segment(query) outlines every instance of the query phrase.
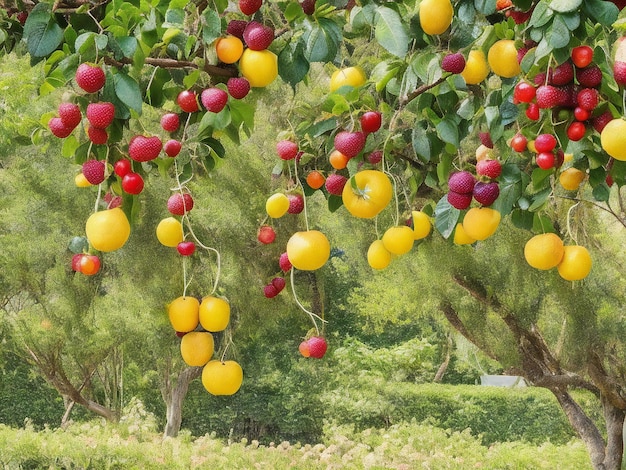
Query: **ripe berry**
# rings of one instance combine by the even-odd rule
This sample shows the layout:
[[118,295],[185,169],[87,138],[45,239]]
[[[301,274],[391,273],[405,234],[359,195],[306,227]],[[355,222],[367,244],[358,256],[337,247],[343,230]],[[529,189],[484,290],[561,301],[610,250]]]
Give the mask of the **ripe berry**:
[[298,145],[294,142],[286,139],[278,142],[276,146],[277,153],[280,158],[284,160],[290,160],[296,157],[298,150]]
[[481,142],[481,144],[490,149],[493,149],[494,145],[490,136],[489,132],[480,132],[479,135],[479,139]]
[[131,170],[132,165],[129,159],[121,159],[114,163],[114,171],[117,176],[122,177],[129,173]]
[[327,343],[325,339],[321,337],[315,336],[308,340],[309,351],[310,357],[321,359],[325,354],[327,350]]
[[380,129],[382,122],[382,114],[377,111],[366,111],[360,118],[361,130],[366,133],[370,133],[378,131]]
[[90,159],[83,163],[82,168],[82,172],[85,177],[89,183],[93,185],[97,185],[103,182],[105,178],[105,170],[106,166],[104,161],[99,161],[94,159]]
[[258,11],[262,5],[262,0],[239,0],[239,8],[242,13],[246,15],[252,15]]
[[162,129],[168,132],[174,132],[179,128],[180,122],[178,114],[172,113],[167,113],[162,116],[160,122]]
[[449,190],[457,193],[464,194],[471,194],[476,181],[474,175],[467,171],[460,171],[450,174],[448,180],[448,184]]
[[177,244],[177,251],[183,256],[190,256],[195,252],[196,246],[194,242],[190,241],[184,241]]
[[574,78],[574,68],[571,62],[567,61],[556,67],[550,71],[549,76],[549,82],[550,84],[559,86],[568,84],[572,82]]
[[115,116],[115,108],[113,104],[109,102],[98,102],[88,104],[86,112],[87,119],[92,126],[97,128],[104,129],[112,123]]
[[366,137],[363,132],[353,132],[341,131],[334,137],[334,144],[336,149],[348,157],[352,158],[359,154],[364,148]]
[[300,1],[300,7],[301,5],[303,11],[306,15],[310,15],[314,14],[315,10],[315,0],[304,0]]
[[370,153],[367,158],[368,162],[373,165],[380,163],[382,161],[383,153],[382,151],[378,150],[377,150]]
[[540,110],[539,106],[535,103],[529,103],[525,113],[528,119],[535,121],[539,120],[540,116]]
[[568,138],[572,141],[577,141],[581,140],[584,136],[586,131],[586,127],[584,123],[579,121],[575,121],[570,124],[567,130],[567,134]]
[[556,147],[557,141],[555,137],[551,134],[541,134],[536,137],[535,142],[535,148],[538,153],[546,152],[550,152]]
[[80,123],[82,119],[82,115],[79,106],[73,103],[65,102],[58,105],[58,114],[65,127],[73,129],[77,127]]
[[292,265],[288,257],[287,252],[284,252],[280,255],[279,260],[279,265],[280,269],[284,272],[288,272],[292,269]]
[[329,194],[340,196],[347,181],[346,177],[342,175],[334,173],[329,175],[328,176],[325,181],[325,187]]
[[246,97],[249,92],[251,87],[249,82],[246,78],[242,77],[230,77],[227,82],[227,88],[228,92],[233,98],[238,99],[242,99]]
[[278,295],[278,290],[271,283],[265,286],[264,287],[264,296],[267,298],[272,298]]
[[490,206],[495,202],[499,195],[499,186],[497,182],[490,182],[486,183],[482,182],[477,182],[474,188],[473,192],[473,196],[476,201],[482,205],[486,207]]
[[123,189],[126,193],[136,195],[142,192],[144,185],[144,181],[142,177],[138,174],[133,172],[128,172],[122,179],[121,185]]
[[243,39],[248,47],[250,49],[258,51],[264,50],[268,48],[274,40],[275,34],[273,29],[255,21],[251,21],[247,25],[243,33]]
[[528,82],[524,81],[520,81],[515,87],[513,96],[515,101],[525,103],[529,103],[535,98],[536,94],[536,90],[535,86]]
[[584,109],[579,106],[577,106],[574,110],[573,114],[574,114],[575,119],[578,121],[584,121],[588,120],[591,116],[591,112],[585,109]]
[[279,294],[284,288],[286,284],[286,282],[284,278],[280,277],[276,277],[272,279],[271,283],[276,289]]
[[626,62],[620,61],[615,61],[613,68],[613,75],[615,80],[618,85],[622,86],[626,86]]
[[258,241],[264,244],[270,244],[275,241],[276,235],[274,230],[271,226],[265,225],[260,227],[258,231],[257,236]]
[[586,45],[582,45],[573,48],[571,52],[571,57],[573,62],[576,67],[581,68],[587,67],[592,61],[594,52],[592,48]]
[[464,56],[460,53],[452,53],[445,56],[442,60],[441,67],[444,71],[455,74],[460,74],[464,70],[466,63]]
[[177,103],[182,111],[189,113],[199,111],[200,108],[198,102],[198,98],[196,93],[189,90],[183,90],[177,97]]
[[548,170],[554,168],[555,164],[555,155],[551,152],[540,152],[536,157],[536,165],[543,169]]
[[237,37],[241,40],[243,40],[243,33],[249,21],[241,20],[231,20],[228,24],[226,30],[227,34]]
[[180,153],[182,146],[181,142],[172,138],[165,143],[163,148],[166,154],[170,157],[175,157]]
[[48,122],[48,126],[53,135],[59,138],[64,138],[69,136],[72,132],[74,128],[67,127],[62,121],[60,117],[52,117]]
[[105,144],[108,140],[108,134],[106,130],[98,127],[89,126],[87,129],[87,134],[89,139],[93,144],[97,145],[101,145]]
[[99,66],[91,65],[87,63],[81,63],[76,70],[75,78],[77,85],[85,91],[89,93],[94,93],[100,90],[104,86],[106,78],[103,70]]
[[608,110],[597,116],[591,119],[591,123],[593,127],[596,132],[601,133],[604,128],[613,118],[612,113]]
[[152,160],[158,157],[162,149],[162,143],[158,136],[146,137],[142,135],[139,135],[132,137],[129,143],[129,156],[134,160],[140,162],[144,162]]
[[[306,358],[310,357],[310,352],[309,348],[308,341],[304,340],[300,344],[298,348],[299,351],[302,356]],[[307,1],[309,0],[304,0]]]
[[203,90],[201,94],[201,101],[204,107],[209,111],[214,113],[218,113],[222,111],[226,105],[228,100],[228,93],[220,88],[213,87]]
[[79,267],[78,271],[83,274],[89,276],[97,274],[100,270],[101,264],[100,258],[98,256],[94,255],[83,254],[79,261]]
[[454,191],[450,190],[447,194],[447,199],[448,203],[457,209],[462,210],[467,208],[470,206],[472,199],[472,193],[458,193]]
[[602,73],[600,68],[596,65],[590,65],[588,67],[576,70],[576,77],[579,84],[584,87],[590,88],[594,88],[599,87],[602,81]]
[[289,200],[289,207],[287,212],[291,214],[298,214],[302,212],[304,208],[304,197],[300,194],[288,194],[287,196]]
[[178,192],[171,195],[168,200],[167,205],[168,211],[173,215],[177,215],[181,216],[190,211],[191,211],[194,206],[194,201],[192,196],[188,193],[182,193]]
[[476,164],[476,173],[482,176],[486,176],[492,179],[496,179],[501,173],[502,167],[499,161],[495,160],[482,160]]
[[566,93],[562,90],[551,85],[542,85],[537,88],[536,93],[536,102],[539,108],[548,109],[553,108],[558,106],[565,101],[567,97]]
[[522,134],[518,133],[512,139],[510,145],[513,150],[517,152],[523,152],[527,147],[528,142],[526,137]]
[[532,13],[532,9],[527,11],[524,11],[516,9],[510,9],[512,10],[507,10],[507,16],[508,16],[512,18],[516,24],[521,24],[525,22],[531,17]]
[[598,104],[599,100],[599,95],[596,89],[592,88],[583,88],[577,95],[577,102],[580,107],[590,112],[594,110]]

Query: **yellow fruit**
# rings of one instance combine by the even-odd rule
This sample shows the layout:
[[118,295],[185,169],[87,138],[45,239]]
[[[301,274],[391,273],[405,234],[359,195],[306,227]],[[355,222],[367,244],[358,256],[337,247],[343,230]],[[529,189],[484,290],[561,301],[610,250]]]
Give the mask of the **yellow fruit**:
[[376,170],[363,170],[356,173],[353,177],[356,188],[353,187],[352,181],[348,181],[344,187],[342,194],[342,199],[345,207],[353,216],[361,218],[372,218],[379,214],[390,202],[393,194],[393,188],[389,178],[384,172]]
[[494,73],[505,78],[511,78],[517,76],[522,72],[517,58],[518,52],[516,48],[514,40],[506,39],[501,39],[492,45],[488,52],[488,62],[489,66]]
[[288,241],[286,249],[288,258],[292,265],[296,269],[309,271],[321,268],[326,262],[330,256],[330,244],[327,238],[323,233],[316,230],[295,232]]
[[242,41],[237,37],[230,35],[219,39],[216,41],[216,51],[218,59],[222,62],[229,64],[237,62],[243,54],[244,48]]
[[230,317],[230,306],[228,302],[220,298],[212,296],[206,296],[202,301],[199,307],[199,322],[206,331],[215,332],[223,331],[228,325]]
[[419,240],[427,237],[430,233],[432,228],[432,224],[430,219],[428,215],[423,212],[419,211],[412,211],[414,239]]
[[535,140],[529,140],[527,144],[527,148],[530,152],[534,153],[538,153],[536,149],[535,142]]
[[274,81],[278,74],[278,67],[277,56],[272,52],[268,50],[255,51],[251,49],[246,49],[239,60],[239,68],[241,73],[249,82],[251,87],[266,87]]
[[202,374],[202,383],[206,390],[213,395],[232,395],[238,391],[241,386],[243,379],[243,372],[241,367],[236,361],[227,361],[223,362],[216,360],[208,362],[204,367]]
[[555,233],[546,233],[537,235],[528,240],[524,248],[524,255],[526,260],[531,267],[542,270],[548,270],[558,265],[562,260],[564,253],[563,241]]
[[333,150],[329,156],[329,162],[332,167],[339,170],[346,168],[348,163],[349,159],[348,157],[337,150]]
[[289,207],[289,200],[287,196],[283,193],[275,193],[267,199],[266,204],[266,211],[269,216],[273,218],[279,218],[283,216],[288,211]]
[[431,35],[436,35],[441,34],[446,31],[452,22],[454,11],[450,0],[424,0],[420,3],[419,12],[419,16],[420,24],[425,33]]
[[382,240],[376,240],[371,243],[370,247],[368,248],[367,257],[368,264],[374,269],[381,270],[386,268],[390,264],[392,257],[391,253],[386,249]]
[[344,86],[350,86],[356,88],[360,87],[366,83],[366,75],[360,67],[348,67],[346,68],[337,70],[332,74],[330,82],[330,91],[333,92]]
[[180,332],[189,332],[195,329],[199,322],[199,302],[195,297],[187,296],[182,296],[177,298],[167,306],[168,316],[171,324],[175,331]]
[[159,242],[165,246],[172,247],[176,247],[184,238],[182,223],[173,217],[167,217],[169,218],[162,219],[157,226],[156,231],[156,235]]
[[213,336],[208,332],[201,332],[191,331],[182,337],[180,346],[182,358],[187,365],[200,367],[208,363],[212,356],[214,351],[214,343]]
[[571,153],[565,153],[564,156],[564,163],[568,163],[573,161],[573,159],[574,155]]
[[626,119],[618,118],[609,122],[604,128],[601,133],[601,145],[604,151],[617,160],[626,161]]
[[484,53],[480,50],[473,50],[469,52],[465,67],[461,74],[467,84],[472,85],[479,84],[486,78],[489,73],[489,68]]
[[458,245],[465,245],[475,243],[476,239],[469,237],[465,231],[461,223],[457,223],[454,234],[453,242]]
[[557,266],[558,273],[563,279],[571,281],[584,279],[591,272],[592,262],[591,257],[587,249],[582,246],[564,246],[564,251],[562,260]]
[[501,219],[501,214],[496,210],[486,207],[474,207],[467,211],[462,223],[464,231],[468,236],[477,240],[484,240],[494,234],[498,227]]
[[93,248],[99,251],[108,252],[116,250],[122,247],[128,239],[130,234],[130,224],[125,214],[121,208],[117,208],[99,211],[91,215],[86,222],[85,231],[90,244]]
[[415,239],[413,230],[405,225],[403,226],[394,226],[387,229],[382,238],[383,246],[391,253],[397,255],[402,255],[407,253],[412,249]]
[[565,170],[560,173],[559,178],[559,182],[563,188],[569,191],[573,191],[578,189],[581,183],[585,177],[585,172],[578,169],[572,167]]
[[78,173],[75,177],[74,181],[76,186],[81,188],[86,187],[92,186],[91,184],[86,178],[83,173]]
[[483,144],[482,144],[477,147],[475,154],[477,162],[491,158],[493,154],[493,149],[491,149]]

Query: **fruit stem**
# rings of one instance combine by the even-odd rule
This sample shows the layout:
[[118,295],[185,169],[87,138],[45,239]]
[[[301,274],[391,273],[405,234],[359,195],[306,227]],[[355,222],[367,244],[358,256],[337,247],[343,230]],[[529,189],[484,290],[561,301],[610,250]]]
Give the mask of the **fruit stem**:
[[567,231],[569,237],[573,240],[575,245],[579,244],[578,243],[577,240],[572,231],[570,221],[571,223],[571,214],[574,208],[575,209],[580,203],[580,201],[578,201],[568,209],[566,221]]
[[622,112],[622,116],[625,117],[626,117],[626,89],[624,89],[622,93],[623,94],[622,99],[623,103]]
[[305,223],[306,231],[309,231],[309,226],[307,206],[307,198],[304,191],[304,188],[298,176],[298,164],[297,159],[294,163],[294,168],[295,180],[297,183],[297,187],[299,186],[302,190],[303,208]]
[[294,275],[295,268],[292,267],[290,275],[290,279],[292,291],[294,299],[297,304],[304,312],[308,314],[315,328],[318,336],[320,335],[320,331],[317,324],[315,320],[316,318],[323,323],[328,322],[322,318],[318,315],[306,309],[301,303],[298,298],[295,290]]
[[220,362],[223,363],[226,355],[226,353],[231,344],[235,344],[234,343],[232,339],[232,335],[229,327],[228,332],[228,340],[225,345],[224,350],[220,358]]

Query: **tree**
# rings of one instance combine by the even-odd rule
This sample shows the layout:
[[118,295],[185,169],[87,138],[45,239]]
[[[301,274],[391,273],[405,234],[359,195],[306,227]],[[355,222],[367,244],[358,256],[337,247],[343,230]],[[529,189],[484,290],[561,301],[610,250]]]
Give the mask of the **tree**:
[[[244,0],[237,5],[223,0],[212,2],[174,2],[157,4],[111,1],[98,4],[35,2],[23,27],[11,7],[0,24],[4,48],[25,48],[34,63],[44,61],[46,78],[41,94],[69,85],[81,111],[100,101],[113,102],[115,114],[103,133],[98,119],[74,132],[56,116],[32,135],[36,141],[51,132],[64,138],[63,152],[80,163],[92,158],[112,164],[130,155],[134,172],[146,178],[151,173],[171,178],[176,191],[187,191],[187,180],[214,170],[226,155],[222,135],[238,143],[254,126],[254,102],[278,75],[295,90],[295,106],[287,112],[291,126],[276,138],[296,143],[300,156],[284,154],[272,172],[284,192],[315,192],[306,179],[312,169],[322,169],[329,178],[322,191],[332,213],[345,206],[351,214],[368,218],[380,212],[372,237],[376,251],[371,260],[380,268],[412,245],[401,225],[417,209],[432,218],[441,237],[470,244],[490,237],[504,218],[530,235],[550,232],[576,246],[595,219],[583,206],[603,211],[619,223],[618,235],[625,227],[623,186],[626,182],[623,122],[624,51],[612,48],[620,33],[617,2],[566,0],[467,1],[429,0],[401,2],[372,1],[264,2],[260,8]],[[609,352],[586,364],[585,379],[572,380],[541,341],[536,324],[520,322],[519,313],[492,299],[481,280],[455,278],[455,284],[482,306],[498,311],[527,361],[521,370],[530,381],[551,388],[590,450],[594,468],[614,469],[622,465],[621,432],[626,407],[621,399],[624,383],[619,374],[608,373]],[[176,112],[184,124],[171,135],[186,148],[177,159],[159,157],[148,150],[162,131],[147,115],[148,106]],[[570,385],[601,390],[607,419],[608,442],[575,408],[565,393]],[[108,171],[98,190],[122,196],[122,206],[134,224],[141,217],[140,196]],[[589,267],[588,248],[568,248],[556,259],[561,276],[568,280],[585,278]],[[77,70],[86,61],[102,64],[106,84],[101,92],[75,84]],[[330,71],[330,94],[299,99],[302,80],[325,80]],[[450,323],[488,351],[488,346],[457,320],[453,302],[441,306]],[[362,166],[377,172],[376,183],[360,182]],[[219,43],[225,33],[242,36],[247,48],[234,41]],[[331,166],[328,157],[334,147],[346,163]],[[368,111],[381,112],[385,126],[379,131],[376,115],[361,119]],[[546,373],[569,378],[558,386],[544,378]],[[377,206],[353,209],[362,198]],[[380,202],[369,197],[373,187],[382,195]],[[242,35],[243,20],[256,20]],[[251,98],[236,99],[244,94],[252,84]],[[396,210],[382,211],[392,199]],[[185,230],[194,233],[184,214]],[[381,238],[377,227],[389,227]]]

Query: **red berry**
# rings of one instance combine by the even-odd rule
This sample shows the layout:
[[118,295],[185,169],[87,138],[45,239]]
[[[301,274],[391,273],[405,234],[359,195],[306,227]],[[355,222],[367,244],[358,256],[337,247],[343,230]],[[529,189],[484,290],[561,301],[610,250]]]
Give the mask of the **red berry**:
[[464,56],[460,53],[453,53],[445,56],[442,60],[441,67],[444,71],[455,74],[459,74],[464,70],[466,63]]
[[287,196],[289,200],[289,207],[287,212],[291,214],[298,214],[302,212],[304,208],[304,197],[300,194],[288,194]]
[[576,71],[576,77],[579,84],[584,87],[590,88],[594,88],[599,87],[602,81],[602,73],[600,68],[596,65],[591,65],[585,68],[578,68]]
[[83,256],[86,256],[82,253],[77,253],[79,254],[74,254],[72,258],[71,263],[72,270],[76,272],[80,272],[80,263]]
[[198,103],[198,97],[196,93],[192,91],[188,90],[183,90],[177,97],[177,103],[183,112],[191,113],[199,111],[200,107]]
[[144,185],[144,181],[141,175],[133,172],[128,172],[122,179],[121,185],[123,189],[126,193],[136,195],[142,192]]
[[87,104],[86,116],[91,126],[102,129],[104,129],[110,125],[113,121],[115,116],[115,108],[113,104],[109,102],[99,102]]
[[370,133],[375,132],[379,130],[381,126],[382,122],[382,114],[377,111],[366,111],[360,118],[361,129],[363,132]]
[[277,154],[281,159],[286,160],[290,160],[295,158],[298,152],[298,146],[295,142],[288,140],[280,140],[276,145]]
[[286,284],[286,282],[284,278],[280,277],[276,277],[272,279],[271,283],[276,289],[279,294],[284,288]]
[[226,105],[228,100],[228,93],[220,88],[213,87],[203,90],[201,94],[201,101],[204,107],[209,111],[214,113],[218,113],[222,111]]
[[[307,340],[301,342],[298,349],[299,349],[300,354],[304,357],[310,357],[310,352],[308,342]],[[307,1],[309,0],[305,0]]]
[[605,126],[613,119],[613,115],[608,110],[597,116],[591,119],[591,123],[594,128],[596,132],[601,133]]
[[177,244],[177,251],[183,256],[190,256],[195,252],[196,246],[194,242],[190,241],[184,241]]
[[329,194],[340,196],[347,181],[347,179],[345,176],[338,174],[334,173],[327,176],[325,183],[325,187]]
[[106,130],[98,127],[89,126],[87,129],[87,134],[89,139],[93,144],[97,145],[101,145],[105,144],[108,140],[108,134]]
[[90,255],[86,254],[81,256],[79,263],[79,272],[85,275],[89,276],[97,274],[99,271],[101,266],[101,262],[99,257],[95,255]]
[[274,30],[270,27],[254,21],[250,21],[247,25],[243,33],[243,39],[248,47],[249,49],[259,51],[267,49],[273,41],[275,36]]
[[178,114],[172,113],[165,113],[161,118],[160,122],[162,129],[168,132],[175,132],[178,128],[180,124],[180,120]]
[[227,82],[227,88],[228,92],[233,98],[238,99],[242,99],[247,96],[251,89],[249,81],[243,77],[230,77]]
[[510,145],[513,150],[517,152],[522,152],[526,150],[528,141],[526,137],[522,134],[518,133],[512,139]]
[[367,158],[369,163],[373,165],[377,164],[381,162],[383,157],[383,152],[379,150],[377,150],[370,153]]
[[365,144],[366,138],[365,134],[362,132],[353,132],[341,131],[335,136],[334,141],[335,148],[349,158],[352,158],[359,154],[363,149]]
[[496,179],[501,173],[502,167],[499,161],[486,159],[479,161],[476,165],[476,173],[482,176],[486,176],[492,179]]
[[572,82],[574,78],[574,68],[571,62],[567,61],[550,70],[549,79],[550,84],[559,86],[568,84]]
[[497,182],[490,182],[486,183],[482,182],[477,182],[474,188],[473,192],[473,196],[476,201],[482,205],[486,207],[490,206],[495,202],[499,195],[499,186]]
[[300,5],[302,8],[303,12],[307,15],[313,15],[315,11],[315,0],[302,0],[301,2],[300,0]]
[[447,194],[447,199],[448,203],[457,209],[462,210],[467,208],[470,206],[472,199],[472,193],[458,193],[454,191],[450,190]]
[[104,86],[106,78],[103,70],[99,66],[91,65],[87,63],[81,63],[76,70],[75,78],[77,85],[85,91],[89,93],[94,93],[100,90]]
[[276,233],[272,227],[267,225],[265,225],[260,227],[258,231],[257,236],[258,241],[264,244],[269,244],[273,243],[276,237]]
[[539,106],[535,103],[529,103],[525,113],[528,119],[535,121],[539,120],[540,116],[540,110]]
[[626,62],[620,61],[616,61],[613,65],[613,75],[615,80],[618,85],[622,86],[626,86]]
[[555,164],[555,155],[551,152],[540,152],[536,157],[536,165],[543,169],[548,170],[554,168]]
[[158,136],[146,137],[142,135],[139,135],[132,137],[129,143],[129,156],[134,160],[140,162],[144,162],[152,160],[158,157],[162,149],[162,143]]
[[551,85],[542,85],[537,88],[536,93],[536,102],[539,108],[547,109],[556,107],[562,104],[567,98],[567,94],[562,90],[558,88]]
[[448,179],[448,186],[451,191],[462,194],[471,194],[476,181],[474,175],[467,171],[460,171],[451,173]]
[[292,269],[292,265],[288,257],[287,252],[284,252],[280,255],[279,260],[279,266],[282,271],[286,273]]
[[270,283],[269,285],[264,286],[264,296],[267,298],[272,298],[278,295],[278,291],[275,286]]
[[576,67],[581,68],[587,67],[592,61],[594,52],[592,48],[586,45],[582,45],[573,48],[571,52],[571,57],[573,62]]
[[52,117],[48,122],[48,126],[53,135],[59,138],[64,138],[69,136],[72,132],[74,128],[67,127],[62,121],[60,117]]
[[586,127],[584,123],[579,121],[575,121],[570,124],[567,130],[567,134],[568,138],[572,141],[577,141],[581,140],[584,136],[586,131]]
[[479,139],[481,142],[481,144],[488,148],[493,149],[494,145],[491,138],[489,132],[479,132]]
[[574,109],[573,115],[574,114],[575,119],[578,121],[584,121],[588,120],[591,116],[591,112],[587,110],[578,106]]
[[73,129],[77,127],[80,123],[82,119],[82,115],[79,106],[73,103],[65,102],[59,105],[58,109],[58,113],[61,120],[66,127]]
[[123,177],[131,171],[132,165],[129,159],[121,159],[114,163],[114,171],[116,175],[122,178]]
[[238,38],[243,41],[243,33],[249,21],[241,20],[232,20],[228,23],[226,31],[228,35],[232,35]]
[[541,134],[536,137],[535,142],[535,148],[538,153],[546,152],[550,152],[556,147],[557,141],[555,137],[551,134]]
[[525,103],[529,103],[535,98],[536,94],[536,90],[535,86],[528,82],[524,81],[520,81],[516,86],[515,85],[513,98],[519,102]]
[[308,342],[310,357],[321,359],[324,356],[327,350],[327,344],[326,340],[322,337],[314,336],[309,339]]
[[182,146],[181,142],[172,138],[165,143],[163,148],[166,154],[170,157],[175,157],[180,153]]
[[252,15],[260,9],[262,5],[262,0],[239,0],[239,8],[242,13],[246,15]]
[[168,211],[172,214],[181,216],[188,212],[192,210],[194,206],[194,201],[192,196],[188,193],[182,193],[178,192],[171,195],[168,200],[167,205]]
[[104,161],[99,161],[94,159],[90,159],[83,163],[82,168],[82,172],[88,182],[93,185],[97,185],[103,182],[105,178],[105,172],[106,166]]
[[593,88],[584,88],[578,92],[577,97],[577,102],[580,107],[590,112],[594,110],[598,104],[599,100],[599,95],[597,90]]

